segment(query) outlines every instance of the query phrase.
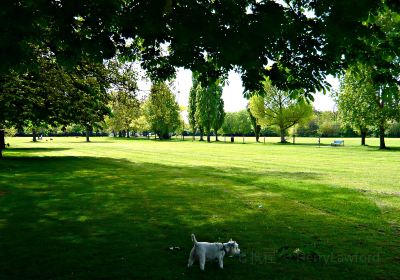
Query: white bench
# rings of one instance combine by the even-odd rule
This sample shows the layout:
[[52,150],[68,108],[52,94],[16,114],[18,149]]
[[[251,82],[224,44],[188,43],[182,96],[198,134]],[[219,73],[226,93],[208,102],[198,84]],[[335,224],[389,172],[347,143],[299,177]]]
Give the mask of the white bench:
[[344,146],[344,140],[334,140],[331,144],[331,146]]

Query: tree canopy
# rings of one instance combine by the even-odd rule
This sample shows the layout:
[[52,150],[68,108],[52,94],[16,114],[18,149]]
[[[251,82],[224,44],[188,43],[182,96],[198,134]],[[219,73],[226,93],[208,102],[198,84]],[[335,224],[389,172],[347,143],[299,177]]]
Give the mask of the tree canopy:
[[[201,126],[207,135],[207,141],[210,142],[210,133],[213,128],[220,128],[222,124],[224,116],[222,96],[222,88],[219,84],[219,81],[216,82],[203,87],[200,83],[196,85],[195,83],[196,89],[196,110],[195,114],[196,122],[200,128]],[[217,133],[217,131],[214,132]]]
[[174,95],[169,88],[167,84],[163,83],[154,83],[151,88],[150,94],[144,105],[144,113],[149,124],[152,130],[158,135],[160,139],[169,139],[171,133],[181,125],[180,117],[179,112],[179,106],[176,101]]
[[261,95],[255,95],[251,97],[249,107],[252,115],[256,118],[258,123],[265,126],[274,126],[278,128],[281,136],[281,143],[286,142],[285,137],[287,129],[303,121],[312,115],[312,106],[301,99],[299,100],[292,97],[290,92],[280,90],[274,86],[267,80],[263,83],[264,89]]
[[107,74],[102,64],[92,63],[83,61],[68,72],[62,67],[55,63],[52,56],[45,53],[41,53],[37,55],[38,65],[40,65],[39,71],[27,71],[23,73],[12,71],[0,77],[0,125],[8,127],[13,126],[21,128],[28,125],[34,128],[44,125],[61,125],[65,126],[72,123],[80,124],[89,130],[100,123],[109,112],[107,105],[109,99],[106,90],[109,84],[107,78]]
[[230,112],[226,113],[225,119],[222,128],[224,134],[235,135],[247,135],[251,133],[252,131],[251,120],[247,110],[242,110],[238,112]]
[[377,71],[367,65],[358,64],[348,69],[341,83],[341,89],[337,97],[340,112],[344,121],[360,130],[364,139],[361,144],[365,144],[365,136],[367,127],[371,127],[379,131],[380,139],[380,149],[386,148],[384,139],[386,130],[390,121],[394,121],[400,119],[400,94],[398,85],[390,83],[377,83],[373,76]]
[[[374,19],[369,15],[376,15],[378,10],[388,7],[397,12],[400,8],[397,1],[350,0],[302,0],[265,1],[249,0],[216,1],[204,0],[167,0],[163,1],[153,0],[98,0],[18,1],[2,1],[0,19],[0,47],[1,61],[0,72],[35,66],[33,51],[35,47],[48,47],[62,65],[74,65],[84,58],[100,62],[104,59],[113,57],[117,53],[130,60],[140,58],[143,67],[148,71],[153,79],[164,79],[174,74],[174,67],[185,67],[201,74],[201,80],[215,80],[228,71],[234,69],[241,73],[246,89],[260,88],[259,81],[266,76],[276,85],[285,90],[303,89],[302,94],[312,99],[310,92],[324,88],[326,74],[333,73],[355,60],[368,59],[365,54],[372,45],[364,43],[363,39],[379,35],[384,27],[376,23],[380,18]],[[394,42],[385,49],[399,48]]]

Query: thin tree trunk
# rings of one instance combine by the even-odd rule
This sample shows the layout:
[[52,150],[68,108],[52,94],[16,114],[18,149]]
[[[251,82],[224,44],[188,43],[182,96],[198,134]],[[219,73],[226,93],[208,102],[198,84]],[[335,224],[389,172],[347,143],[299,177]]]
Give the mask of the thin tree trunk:
[[86,129],[86,142],[90,142],[90,133],[89,129]]
[[159,133],[159,139],[162,140],[166,140],[170,139],[170,137],[169,133],[162,132],[164,133]]
[[215,137],[216,135],[216,142],[220,141],[218,139],[218,134],[216,133]]
[[204,132],[202,128],[198,129],[200,130],[200,140],[198,141],[204,141],[203,137],[204,133]]
[[285,130],[281,129],[280,131],[281,143],[285,143],[286,142],[285,135]]
[[33,129],[32,132],[32,138],[33,142],[37,142],[37,136],[36,129]]
[[381,125],[379,129],[380,146],[380,149],[386,149],[385,140],[385,129],[383,125]]
[[130,132],[128,128],[127,133],[127,138],[130,138]]
[[365,130],[361,130],[361,145],[364,146],[366,145],[366,136],[367,132]]
[[2,152],[3,149],[5,149],[5,132],[2,128],[0,131],[0,158],[2,158],[3,157]]
[[260,125],[256,125],[255,134],[256,138],[256,142],[259,142],[260,134],[261,130],[261,126]]
[[207,136],[207,142],[211,142],[210,137],[210,133],[208,133]]

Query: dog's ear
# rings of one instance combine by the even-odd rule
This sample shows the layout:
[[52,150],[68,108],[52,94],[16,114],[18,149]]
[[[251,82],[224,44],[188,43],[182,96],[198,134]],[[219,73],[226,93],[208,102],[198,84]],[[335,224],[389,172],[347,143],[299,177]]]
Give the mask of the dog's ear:
[[232,242],[233,241],[232,238],[228,241]]

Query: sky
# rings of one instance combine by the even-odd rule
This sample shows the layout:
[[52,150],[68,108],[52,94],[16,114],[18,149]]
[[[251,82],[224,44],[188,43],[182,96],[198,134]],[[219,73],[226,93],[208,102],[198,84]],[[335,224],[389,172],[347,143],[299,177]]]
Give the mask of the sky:
[[[243,92],[244,90],[240,76],[231,70],[228,77],[228,83],[224,86],[222,95],[224,102],[224,108],[226,112],[236,112],[245,109],[248,102],[248,100],[243,97]],[[192,85],[192,75],[190,70],[179,68],[174,82],[172,90],[176,96],[178,104],[187,107],[188,103],[189,92]],[[333,111],[335,108],[335,104],[329,94],[324,95],[321,93],[315,93],[314,96],[315,99],[313,104],[314,108],[320,111]],[[139,89],[145,92],[149,92],[150,88],[150,83],[146,80],[139,81]],[[338,79],[328,75],[327,80],[331,85],[333,90],[338,89],[339,85]]]

